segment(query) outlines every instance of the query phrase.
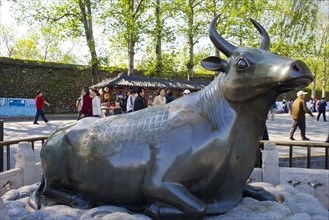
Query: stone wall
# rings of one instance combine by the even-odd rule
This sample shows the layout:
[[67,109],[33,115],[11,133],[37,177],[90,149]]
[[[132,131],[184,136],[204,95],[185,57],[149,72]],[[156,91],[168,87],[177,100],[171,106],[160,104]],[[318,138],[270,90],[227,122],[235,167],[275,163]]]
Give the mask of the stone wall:
[[[35,98],[36,94],[36,90],[41,89],[44,93],[44,98],[52,105],[49,107],[45,106],[46,112],[58,113],[71,112],[76,112],[75,103],[83,86],[91,86],[91,72],[89,67],[76,65],[52,63],[33,61],[16,60],[2,57],[0,60],[0,98]],[[120,72],[120,70],[112,71],[99,70],[99,79],[100,81],[107,78],[117,76]]]
[[[0,98],[35,98],[36,94],[36,90],[41,89],[44,93],[44,97],[51,105],[50,107],[45,106],[46,113],[55,113],[76,112],[75,103],[83,86],[92,86],[91,78],[92,79],[90,67],[88,66],[65,64],[35,61],[20,60],[2,57],[0,57]],[[110,77],[116,77],[121,72],[127,72],[127,70],[114,68],[108,68],[105,70],[99,70],[99,82]],[[213,79],[213,75],[202,74],[204,75],[195,75],[194,80],[200,81],[211,80]],[[135,75],[142,75],[144,71],[142,70],[135,70]]]

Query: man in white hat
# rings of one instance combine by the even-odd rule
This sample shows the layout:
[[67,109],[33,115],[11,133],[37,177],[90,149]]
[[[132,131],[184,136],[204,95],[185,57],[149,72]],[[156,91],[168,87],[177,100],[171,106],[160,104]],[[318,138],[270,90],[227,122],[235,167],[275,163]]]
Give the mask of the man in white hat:
[[290,140],[295,140],[293,136],[295,131],[296,131],[297,127],[298,126],[301,131],[301,134],[302,140],[311,140],[305,136],[306,128],[305,117],[305,113],[307,113],[314,117],[312,113],[307,107],[304,98],[305,100],[305,94],[307,94],[308,93],[301,90],[297,92],[297,99],[293,102],[292,109],[292,120],[293,118],[292,126],[290,132]]
[[186,89],[187,90],[184,90],[183,94],[184,96],[190,94],[190,90]]

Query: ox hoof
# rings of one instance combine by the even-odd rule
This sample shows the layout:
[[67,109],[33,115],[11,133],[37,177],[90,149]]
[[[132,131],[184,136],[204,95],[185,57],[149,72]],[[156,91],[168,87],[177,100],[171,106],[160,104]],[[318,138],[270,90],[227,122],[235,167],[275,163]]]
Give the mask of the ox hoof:
[[251,197],[260,201],[276,201],[275,197],[270,193],[263,189],[264,188],[248,185],[247,184],[244,188],[243,196],[246,197],[246,196]]
[[146,207],[145,214],[153,219],[158,219],[160,218],[159,213],[159,207],[157,203],[152,203],[147,209]]
[[173,218],[175,219],[177,218],[182,219],[186,217],[184,213],[181,211],[175,208],[159,203],[153,203],[146,209],[145,214],[147,215],[153,219],[169,219]]
[[72,200],[70,205],[75,208],[85,209],[89,209],[93,207],[93,205],[89,202],[85,200],[78,196],[72,196]]
[[176,208],[159,203],[156,203],[154,202],[145,210],[145,214],[153,219],[178,219],[193,220],[202,219],[204,215],[202,212],[200,216],[198,215],[192,214],[187,214],[183,212]]

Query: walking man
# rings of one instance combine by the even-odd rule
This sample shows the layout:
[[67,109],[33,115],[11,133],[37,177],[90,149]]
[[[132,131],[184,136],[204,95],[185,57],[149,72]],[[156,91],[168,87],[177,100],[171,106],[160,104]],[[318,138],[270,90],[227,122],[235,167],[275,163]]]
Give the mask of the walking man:
[[144,92],[143,88],[139,88],[137,91],[138,96],[136,98],[134,102],[133,109],[133,111],[141,110],[142,109],[147,108],[146,102],[144,96]]
[[302,140],[311,140],[305,136],[306,131],[305,114],[306,113],[310,114],[313,118],[314,116],[310,110],[307,108],[304,98],[305,100],[305,95],[307,92],[301,91],[297,92],[297,93],[297,99],[293,102],[292,109],[292,120],[293,118],[292,126],[290,132],[290,140],[295,140],[293,136],[295,131],[296,131],[297,127],[298,126],[301,131],[301,134]]
[[326,108],[327,104],[325,100],[325,97],[321,97],[323,98],[319,101],[319,106],[318,110],[317,121],[319,121],[320,115],[323,114],[323,120],[326,121],[327,121],[326,118]]
[[39,118],[40,115],[45,122],[46,124],[48,121],[48,120],[45,116],[44,112],[43,108],[44,110],[44,104],[48,105],[49,107],[50,105],[50,104],[44,100],[42,96],[43,96],[43,92],[40,90],[37,91],[36,102],[36,110],[37,110],[33,124],[38,124],[38,122],[37,122]]

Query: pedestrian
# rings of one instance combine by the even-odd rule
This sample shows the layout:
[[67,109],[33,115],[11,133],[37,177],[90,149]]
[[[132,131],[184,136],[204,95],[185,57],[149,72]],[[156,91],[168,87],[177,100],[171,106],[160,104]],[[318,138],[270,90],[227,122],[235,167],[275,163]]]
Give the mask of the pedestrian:
[[313,99],[312,104],[312,110],[313,108],[312,112],[316,112],[317,110],[316,106],[317,108],[317,104],[318,100],[316,96],[312,95],[312,101]]
[[284,99],[282,100],[283,110],[284,113],[288,113],[287,101]]
[[326,118],[326,108],[327,104],[325,100],[325,97],[322,97],[320,101],[319,99],[318,110],[317,121],[319,121],[320,115],[323,114],[323,120],[326,121],[327,121]]
[[160,88],[158,91],[158,96],[156,96],[153,102],[153,106],[164,106],[166,103],[166,99],[165,95],[166,93],[164,88]]
[[127,92],[128,99],[127,97],[126,109],[127,113],[129,113],[133,111],[134,96],[136,92],[135,91],[131,92],[129,89]]
[[135,111],[143,109],[147,107],[146,102],[144,96],[144,90],[143,88],[139,88],[137,91],[137,97],[136,97],[134,102],[133,111]]
[[[260,146],[257,151],[257,155],[256,166],[254,167],[257,167],[261,168],[262,166],[262,152],[264,149],[264,144],[260,144]],[[262,139],[260,140],[269,140],[269,136],[268,131],[266,124],[265,123]]]
[[83,96],[81,91],[80,96],[76,102],[76,106],[78,110],[78,113],[77,120],[79,120],[81,115],[82,102]]
[[173,99],[173,92],[172,91],[168,89],[167,92],[166,99],[166,103],[171,103],[169,102],[173,101],[174,97]]
[[289,103],[288,104],[290,115],[292,114],[292,106],[294,101],[292,100],[294,99],[290,99]]
[[132,93],[132,97],[133,105],[134,105],[136,97],[138,96],[137,91],[138,90],[133,90]]
[[301,134],[302,140],[311,140],[305,136],[306,131],[305,114],[305,113],[309,113],[313,118],[314,116],[310,110],[307,108],[304,98],[305,100],[305,94],[307,94],[308,93],[301,90],[297,92],[297,99],[295,99],[295,100],[292,107],[292,120],[293,118],[292,126],[290,132],[290,140],[295,140],[293,136],[295,131],[296,131],[297,127],[298,126],[301,131]]
[[46,123],[48,123],[49,120],[46,117],[44,111],[44,104],[45,104],[49,106],[51,105],[46,101],[43,98],[43,92],[40,90],[37,91],[36,102],[36,113],[35,118],[33,124],[38,124],[38,120],[40,115],[45,122]]
[[81,114],[79,119],[77,120],[83,119],[81,118],[89,117],[93,115],[92,108],[92,100],[90,96],[89,88],[88,87],[84,87],[81,92],[82,92],[83,97],[82,100]]
[[93,117],[102,117],[101,102],[100,98],[99,97],[100,95],[97,89],[93,89],[91,90],[92,104],[92,109]]
[[120,103],[120,105],[122,112],[126,113],[127,111],[127,104],[128,98],[130,94],[130,93],[129,89],[121,100]]
[[184,89],[183,96],[189,95],[187,94],[190,94],[190,90],[186,89],[185,91]]
[[269,118],[272,120],[274,120],[275,111],[276,107],[276,102],[274,101],[271,107],[269,112],[268,117]]

